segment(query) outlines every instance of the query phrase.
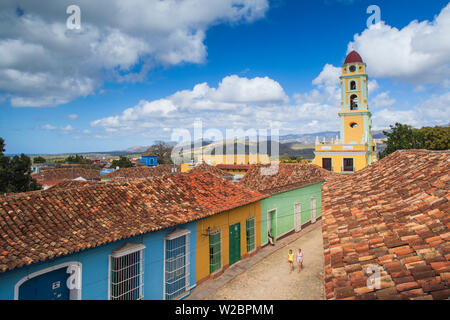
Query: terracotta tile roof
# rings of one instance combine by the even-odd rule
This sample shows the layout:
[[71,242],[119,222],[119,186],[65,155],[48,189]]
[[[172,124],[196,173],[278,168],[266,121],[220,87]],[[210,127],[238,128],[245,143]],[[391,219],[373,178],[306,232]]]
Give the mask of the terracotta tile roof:
[[34,263],[62,256],[122,239],[192,221],[261,200],[267,196],[239,187],[228,181],[216,177],[210,173],[200,172],[188,174],[172,174],[151,179],[122,182],[99,183],[72,189],[56,189],[52,191],[42,191],[10,196],[0,196],[0,273]]
[[253,165],[247,164],[217,164],[216,167],[222,170],[249,170],[252,166]]
[[102,179],[115,179],[120,178],[131,179],[142,178],[159,177],[168,174],[172,173],[172,168],[176,167],[178,173],[180,170],[180,166],[176,165],[163,164],[153,167],[141,166],[137,167],[123,168],[107,174],[101,176]]
[[327,177],[334,174],[318,166],[311,164],[294,164],[280,163],[278,166],[278,170],[275,169],[274,174],[266,174],[261,170],[269,170],[269,165],[254,165],[239,182],[239,185],[253,190],[257,190],[266,194],[275,194],[299,188],[308,185],[317,183],[326,180]]
[[[368,167],[345,178],[334,179],[324,184],[322,197],[323,213],[323,222],[322,226],[324,245],[326,298],[331,299],[407,299],[411,298],[424,299],[447,299],[450,294],[450,151],[409,150],[396,152]],[[366,272],[369,265],[373,265],[380,269],[380,288],[371,290],[365,283],[370,273]]]
[[209,165],[205,163],[203,163],[196,166],[188,172],[191,172],[189,173],[200,172],[209,172],[214,175],[221,178],[225,178],[232,177],[232,175],[214,166]]
[[100,174],[98,170],[87,169],[78,167],[65,167],[63,168],[51,168],[41,169],[39,173],[33,176],[37,181],[65,180],[69,180],[74,179],[80,177],[87,179],[92,179],[99,178]]
[[94,184],[100,183],[100,181],[86,180],[88,181],[70,180],[65,180],[63,181],[58,183],[54,185],[45,191],[51,191],[57,189],[69,189],[82,187]]

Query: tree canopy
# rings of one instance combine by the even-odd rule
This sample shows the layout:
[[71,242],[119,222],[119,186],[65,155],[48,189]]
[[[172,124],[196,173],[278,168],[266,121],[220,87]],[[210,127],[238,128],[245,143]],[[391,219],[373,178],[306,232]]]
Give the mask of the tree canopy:
[[5,143],[3,138],[0,138],[0,194],[12,192],[23,192],[42,189],[41,187],[31,176],[31,159],[22,153],[20,156],[8,157],[4,155],[5,147]]
[[36,157],[33,158],[33,163],[36,164],[46,163],[46,159],[44,157],[40,156]]
[[91,162],[90,160],[84,157],[77,154],[74,156],[72,155],[66,158],[65,161],[71,164],[90,164]]
[[166,143],[162,141],[156,141],[154,145],[150,146],[146,151],[146,153],[150,153],[156,155],[159,164],[172,164],[171,154],[173,147],[167,143]]
[[444,127],[423,127],[420,129],[416,129],[406,124],[396,123],[390,126],[390,131],[382,131],[388,138],[386,142],[386,148],[380,155],[380,159],[398,150],[415,149],[440,150],[446,150],[450,149],[450,126]]
[[118,167],[122,168],[126,168],[134,166],[133,165],[133,164],[128,158],[124,156],[120,156],[120,158],[116,160],[113,160],[111,164],[111,167],[114,168]]

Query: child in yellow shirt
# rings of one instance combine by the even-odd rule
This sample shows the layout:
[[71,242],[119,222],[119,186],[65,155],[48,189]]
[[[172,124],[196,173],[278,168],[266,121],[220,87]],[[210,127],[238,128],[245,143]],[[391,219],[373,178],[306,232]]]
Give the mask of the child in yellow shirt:
[[290,265],[290,271],[291,273],[294,269],[294,264],[293,266],[294,258],[294,252],[293,254],[292,249],[290,249],[288,255],[288,262]]

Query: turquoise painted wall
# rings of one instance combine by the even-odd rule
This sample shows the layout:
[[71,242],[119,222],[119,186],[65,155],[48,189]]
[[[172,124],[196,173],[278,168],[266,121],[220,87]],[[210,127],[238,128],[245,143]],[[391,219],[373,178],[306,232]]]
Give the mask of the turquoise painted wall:
[[311,207],[310,201],[311,197],[316,197],[316,220],[321,214],[321,183],[311,185],[274,195],[261,201],[261,244],[263,245],[267,243],[267,223],[268,211],[275,209],[277,210],[276,217],[276,228],[272,227],[272,231],[275,237],[278,237],[294,229],[294,204],[300,201],[302,209],[301,213],[302,225],[310,221],[311,217],[310,211]]
[[177,228],[187,229],[190,231],[189,238],[189,254],[190,258],[189,271],[189,282],[192,287],[196,282],[196,221],[186,224],[115,242],[74,254],[40,263],[34,264],[4,273],[0,273],[0,300],[14,300],[14,287],[18,281],[30,274],[41,270],[67,262],[80,262],[82,266],[82,285],[81,294],[82,300],[108,300],[109,270],[109,256],[114,250],[119,248],[126,243],[141,243],[145,245],[144,256],[144,299],[149,300],[158,300],[163,299],[164,251],[164,239],[167,234]]

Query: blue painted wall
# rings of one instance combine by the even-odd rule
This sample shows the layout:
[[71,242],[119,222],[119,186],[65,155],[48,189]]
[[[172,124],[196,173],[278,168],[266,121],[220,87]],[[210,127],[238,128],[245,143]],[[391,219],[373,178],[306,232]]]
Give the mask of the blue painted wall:
[[190,222],[190,223],[174,227],[119,241],[99,247],[87,250],[74,254],[40,263],[35,264],[0,274],[0,300],[14,300],[14,289],[17,282],[28,275],[41,270],[67,262],[80,262],[82,265],[82,286],[81,295],[83,300],[108,300],[109,255],[115,250],[127,243],[141,243],[145,245],[144,256],[144,299],[156,300],[163,299],[164,255],[164,239],[166,235],[177,228],[187,229],[190,231],[189,238],[189,279],[190,286],[195,286],[196,280],[196,222]]
[[146,165],[151,167],[153,166],[157,166],[157,157],[155,156],[141,156],[140,162],[146,164]]

